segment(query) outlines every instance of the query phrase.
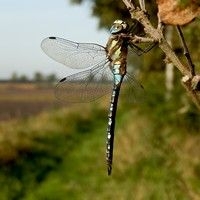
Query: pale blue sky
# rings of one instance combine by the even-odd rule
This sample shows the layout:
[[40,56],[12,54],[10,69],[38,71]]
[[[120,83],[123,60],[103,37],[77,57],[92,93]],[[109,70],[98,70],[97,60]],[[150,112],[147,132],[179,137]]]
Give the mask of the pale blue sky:
[[45,55],[40,48],[40,43],[45,37],[52,36],[56,36],[79,42],[94,42],[105,45],[109,35],[108,31],[98,30],[97,23],[97,19],[91,16],[90,5],[86,4],[79,6],[70,5],[69,0],[13,0],[0,0],[0,75],[0,79],[5,78],[9,78],[13,72],[17,72],[19,74],[27,74],[30,78],[32,74],[37,71],[48,74],[52,72],[61,77],[66,75],[67,71],[66,67],[55,62]]

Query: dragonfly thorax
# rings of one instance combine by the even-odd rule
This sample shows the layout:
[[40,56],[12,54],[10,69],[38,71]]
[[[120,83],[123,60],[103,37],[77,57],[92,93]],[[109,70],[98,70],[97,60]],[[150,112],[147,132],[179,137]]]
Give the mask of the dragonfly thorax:
[[111,35],[108,41],[107,46],[108,56],[111,62],[111,70],[112,72],[115,65],[120,66],[119,70],[119,74],[121,75],[125,75],[126,73],[126,65],[127,61],[128,47],[126,39],[120,36],[122,35],[119,34],[115,34],[117,35]]

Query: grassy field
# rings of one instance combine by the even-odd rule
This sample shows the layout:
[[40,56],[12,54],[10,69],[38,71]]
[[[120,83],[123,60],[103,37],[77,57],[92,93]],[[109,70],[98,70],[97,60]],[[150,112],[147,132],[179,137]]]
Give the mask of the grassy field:
[[[27,102],[33,103],[48,102],[49,106],[31,113],[28,117],[21,114],[21,118],[0,122],[0,191],[2,200],[61,200],[65,199],[74,200],[99,200],[103,199],[136,200],[176,200],[200,199],[200,150],[199,146],[200,136],[200,117],[192,110],[184,114],[177,113],[177,105],[172,105],[170,101],[166,102],[160,93],[152,89],[154,85],[150,85],[152,95],[141,105],[128,105],[122,100],[119,106],[117,117],[113,172],[111,176],[107,176],[105,160],[105,144],[107,121],[107,106],[104,101],[57,108],[51,106],[54,99],[52,89],[45,88],[46,92],[41,92],[43,89],[34,86],[31,92],[26,93],[23,87],[19,90],[27,97]],[[16,93],[11,100],[26,101]],[[2,96],[2,101],[8,95]],[[32,94],[34,101],[30,100]],[[33,94],[35,90],[37,95]],[[181,102],[176,99],[177,103]]]

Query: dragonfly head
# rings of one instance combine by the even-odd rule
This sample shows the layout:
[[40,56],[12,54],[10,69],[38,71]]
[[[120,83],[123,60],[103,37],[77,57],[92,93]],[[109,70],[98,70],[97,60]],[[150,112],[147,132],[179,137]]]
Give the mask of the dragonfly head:
[[111,34],[126,33],[127,32],[129,27],[127,23],[122,20],[115,20],[111,28],[110,27],[110,32]]

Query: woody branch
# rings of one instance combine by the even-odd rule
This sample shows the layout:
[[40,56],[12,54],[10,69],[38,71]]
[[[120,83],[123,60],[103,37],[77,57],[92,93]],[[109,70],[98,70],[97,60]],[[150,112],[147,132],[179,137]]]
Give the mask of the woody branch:
[[[182,63],[170,46],[165,38],[161,27],[159,23],[157,28],[153,27],[145,11],[135,6],[131,1],[132,0],[122,0],[126,6],[130,13],[132,19],[136,19],[138,21],[143,25],[146,35],[153,40],[153,41],[158,42],[160,49],[165,53],[167,58],[172,62],[174,66],[176,66],[183,76],[182,81],[183,86],[187,89],[186,90],[192,98],[193,101],[200,111],[200,96],[198,88],[194,88],[193,86],[195,85],[199,85],[199,83],[200,79],[198,74],[194,76],[190,69],[188,65],[183,65]],[[145,39],[140,39],[141,41],[145,41]],[[137,40],[136,37],[135,40]],[[199,81],[198,82],[194,82],[197,81]]]

